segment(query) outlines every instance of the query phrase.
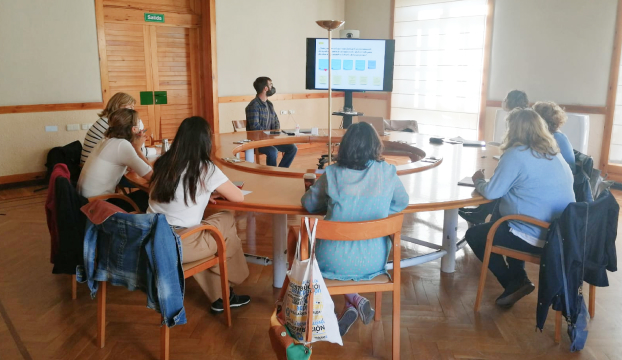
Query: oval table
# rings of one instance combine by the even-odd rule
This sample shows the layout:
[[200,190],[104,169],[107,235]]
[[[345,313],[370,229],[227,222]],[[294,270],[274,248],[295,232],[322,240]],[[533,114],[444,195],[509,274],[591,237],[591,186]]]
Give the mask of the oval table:
[[[471,175],[478,169],[484,168],[487,177],[491,176],[499,161],[493,157],[501,154],[498,146],[468,147],[461,144],[431,144],[427,135],[405,132],[391,132],[382,137],[388,155],[404,155],[410,158],[396,167],[401,180],[410,197],[409,204],[404,212],[420,212],[444,210],[443,238],[441,246],[423,241],[402,236],[402,241],[408,241],[431,248],[433,252],[408,259],[402,259],[402,267],[411,266],[441,258],[441,271],[450,273],[455,271],[456,251],[465,244],[457,241],[458,208],[490,202],[474,191],[474,187],[457,185],[460,180]],[[305,191],[302,178],[305,173],[314,172],[314,169],[281,168],[262,165],[236,159],[236,154],[242,152],[252,154],[254,148],[279,144],[326,143],[328,138],[326,129],[315,136],[302,134],[298,136],[272,135],[263,131],[224,133],[214,135],[213,162],[233,181],[244,181],[244,190],[252,191],[240,204],[222,200],[208,206],[212,209],[224,209],[273,214],[273,243],[274,287],[282,286],[286,271],[287,214],[309,215],[302,206],[300,200]],[[142,178],[130,173],[127,178],[143,190],[148,186]],[[332,130],[333,142],[339,142],[345,130]]]

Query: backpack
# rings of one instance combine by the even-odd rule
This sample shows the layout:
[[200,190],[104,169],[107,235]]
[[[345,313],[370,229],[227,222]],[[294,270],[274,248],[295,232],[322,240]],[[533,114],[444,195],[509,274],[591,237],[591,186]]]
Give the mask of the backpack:
[[81,171],[80,164],[80,160],[82,149],[81,141],[76,141],[61,147],[55,147],[50,150],[47,155],[46,165],[47,171],[45,180],[48,184],[55,164],[61,163],[66,165],[70,173],[70,179],[73,186],[76,186]]

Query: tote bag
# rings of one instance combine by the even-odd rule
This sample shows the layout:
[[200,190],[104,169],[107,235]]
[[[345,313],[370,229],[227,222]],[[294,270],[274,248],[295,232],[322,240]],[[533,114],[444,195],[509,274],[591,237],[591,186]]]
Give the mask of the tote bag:
[[[334,310],[334,305],[324,281],[315,258],[315,238],[317,223],[317,219],[311,219],[314,228],[310,232],[310,218],[304,218],[310,243],[310,255],[308,260],[300,260],[300,253],[301,235],[299,235],[295,256],[291,268],[288,272],[289,283],[283,303],[283,308],[285,323],[293,338],[301,342],[327,341],[343,345],[339,331],[337,319]],[[311,309],[312,323],[312,337],[307,332],[309,309]]]

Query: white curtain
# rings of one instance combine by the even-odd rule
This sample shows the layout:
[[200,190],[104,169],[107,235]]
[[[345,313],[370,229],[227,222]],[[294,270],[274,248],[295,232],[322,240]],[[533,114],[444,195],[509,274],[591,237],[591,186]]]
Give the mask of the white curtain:
[[478,117],[480,104],[487,5],[487,0],[432,1],[428,0],[395,0],[394,35],[396,42],[394,84],[391,101],[391,120],[417,120],[420,133],[450,137],[459,136],[470,139],[477,139]]

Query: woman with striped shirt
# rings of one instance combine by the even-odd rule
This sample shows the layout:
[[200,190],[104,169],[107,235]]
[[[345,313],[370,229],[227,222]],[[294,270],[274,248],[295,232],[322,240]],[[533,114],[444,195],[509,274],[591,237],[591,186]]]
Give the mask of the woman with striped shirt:
[[[108,120],[109,115],[115,111],[123,108],[134,109],[136,101],[131,95],[120,92],[111,97],[106,107],[102,112],[97,115],[101,117],[89,128],[84,141],[81,156],[81,164],[84,164],[93,150],[99,142],[103,139],[105,134],[109,127]],[[145,156],[151,155],[144,146],[140,149]],[[140,130],[144,130],[144,125],[140,119],[138,125]]]

